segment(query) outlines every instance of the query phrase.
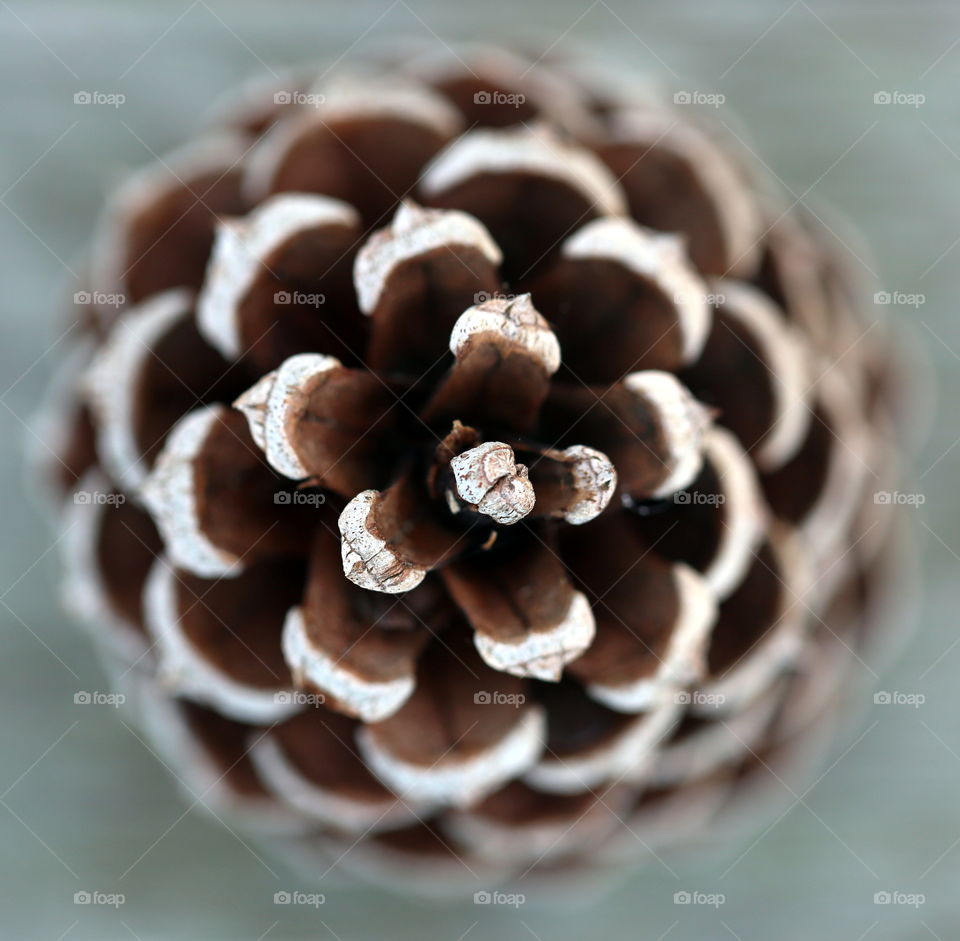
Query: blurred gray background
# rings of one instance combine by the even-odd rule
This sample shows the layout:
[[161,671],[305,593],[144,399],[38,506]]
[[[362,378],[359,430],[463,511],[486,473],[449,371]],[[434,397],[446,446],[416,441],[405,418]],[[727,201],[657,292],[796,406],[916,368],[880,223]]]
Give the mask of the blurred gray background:
[[[473,5],[417,0],[250,4],[211,0],[115,2],[0,0],[0,237],[3,278],[0,290],[0,489],[4,502],[0,540],[0,716],[0,936],[21,939],[357,939],[620,938],[643,939],[949,939],[957,937],[960,860],[960,635],[957,630],[960,535],[958,502],[960,323],[956,313],[960,235],[960,9],[952,2],[784,0],[699,0],[658,4],[608,0],[489,0]],[[74,693],[108,688],[85,639],[62,616],[56,601],[56,547],[44,520],[27,498],[19,450],[26,421],[62,352],[61,300],[104,194],[122,174],[190,134],[209,101],[241,77],[402,34],[453,39],[511,37],[522,31],[541,49],[585,40],[680,87],[724,94],[723,121],[735,114],[750,131],[751,147],[798,198],[827,205],[851,218],[871,241],[875,255],[864,260],[889,291],[923,295],[921,304],[884,309],[926,348],[924,372],[941,403],[925,443],[914,456],[915,485],[927,500],[913,515],[925,586],[919,628],[892,669],[866,664],[878,688],[925,696],[920,708],[877,706],[866,693],[862,723],[837,745],[830,770],[806,793],[788,794],[784,812],[747,837],[644,869],[611,894],[579,909],[532,902],[516,911],[463,903],[426,904],[361,888],[329,891],[321,909],[273,905],[274,891],[310,887],[258,858],[226,830],[183,801],[164,771],[109,706],[75,706]],[[81,90],[123,93],[122,108],[76,106],[72,96]],[[127,901],[119,908],[74,905],[76,891],[121,892]],[[719,909],[673,904],[676,890],[723,893]],[[873,904],[880,891],[922,894],[920,906]],[[921,105],[874,103],[882,91],[925,96]]]

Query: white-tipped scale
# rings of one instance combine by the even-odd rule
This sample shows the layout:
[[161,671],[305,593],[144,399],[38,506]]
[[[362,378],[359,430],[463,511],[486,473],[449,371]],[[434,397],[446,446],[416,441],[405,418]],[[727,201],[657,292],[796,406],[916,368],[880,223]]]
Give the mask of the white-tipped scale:
[[405,199],[398,209],[389,227],[373,234],[360,249],[354,264],[354,282],[361,310],[369,316],[376,308],[391,274],[399,265],[440,248],[462,246],[474,249],[496,267],[502,260],[502,253],[484,226],[470,214],[454,210],[424,209]]
[[[104,515],[114,508],[106,502],[94,499],[74,500],[65,503],[60,551],[64,572],[61,593],[64,605],[93,635],[97,641],[102,642],[127,665],[142,660],[149,650],[149,644],[143,633],[116,610],[103,579],[103,571],[98,559],[97,545]],[[112,489],[108,480],[97,470],[90,470],[77,484],[73,494],[108,495]]]
[[783,314],[766,295],[745,283],[722,279],[717,286],[718,304],[725,314],[740,322],[749,332],[762,351],[761,356],[770,373],[774,403],[774,420],[770,430],[752,452],[759,465],[766,469],[775,469],[794,456],[802,443],[812,417],[808,401],[811,379],[808,360],[802,340],[794,329],[788,325]]
[[300,401],[299,395],[311,380],[324,373],[342,367],[341,363],[335,357],[312,353],[301,353],[293,356],[284,361],[279,368],[265,375],[232,404],[246,416],[254,442],[262,448],[268,463],[281,474],[294,479],[302,479],[309,476],[309,471],[302,463],[288,435],[290,422]]
[[201,408],[189,413],[176,424],[170,433],[152,471],[141,487],[141,497],[162,535],[171,564],[205,578],[237,576],[242,570],[242,561],[235,555],[213,544],[201,529],[200,522],[194,463],[211,431],[220,420],[225,407],[217,405]]
[[180,321],[190,316],[193,301],[191,291],[176,289],[157,294],[128,311],[114,326],[103,345],[95,355],[83,379],[90,405],[97,419],[97,446],[98,456],[111,476],[126,490],[134,491],[143,484],[149,469],[144,462],[137,439],[135,425],[135,411],[138,401],[138,386],[143,370],[151,364],[155,345]]
[[619,112],[613,118],[611,132],[614,141],[667,148],[682,159],[693,174],[716,210],[727,258],[734,274],[751,271],[755,265],[763,229],[760,211],[748,185],[747,175],[706,133],[688,122],[678,120],[676,113],[652,108],[630,108]]
[[458,318],[452,330],[449,345],[451,352],[459,358],[463,354],[474,337],[486,334],[491,334],[524,348],[539,362],[547,373],[551,375],[559,368],[561,360],[559,342],[545,319],[535,309],[528,293],[509,300],[496,298],[469,308]]
[[762,638],[723,674],[700,685],[697,696],[692,697],[691,712],[708,717],[744,709],[772,686],[776,677],[795,663],[804,651],[810,614],[806,598],[813,576],[810,560],[802,542],[794,532],[781,527],[775,530],[771,545],[778,562],[779,577],[783,585],[781,602],[776,621]]
[[516,724],[497,742],[484,751],[467,758],[459,760],[448,755],[432,765],[419,765],[398,757],[384,748],[367,727],[358,730],[357,740],[363,757],[371,769],[393,791],[403,797],[418,801],[463,807],[480,800],[506,782],[528,770],[539,758],[546,736],[546,715],[540,707],[534,706],[520,711]]
[[622,380],[627,389],[653,404],[659,414],[659,422],[666,440],[668,476],[651,494],[655,497],[664,497],[690,485],[702,468],[704,437],[711,420],[709,412],[672,374],[658,370],[644,370],[630,374]]
[[326,788],[304,776],[289,758],[276,738],[268,734],[259,739],[249,752],[252,761],[265,785],[286,803],[311,820],[338,830],[359,834],[382,832],[414,824],[423,808],[416,808],[388,795],[379,800],[361,800]]
[[197,300],[197,326],[210,344],[229,360],[237,359],[244,351],[238,315],[241,303],[259,277],[270,274],[266,263],[271,253],[301,231],[328,226],[355,226],[359,224],[358,213],[346,203],[326,196],[300,193],[283,193],[270,197],[243,219],[223,219],[218,222],[214,244],[204,283]]
[[622,685],[590,684],[587,689],[591,697],[611,709],[625,713],[635,713],[651,709],[670,689],[687,686],[703,677],[709,635],[717,615],[716,600],[706,581],[685,564],[675,564],[673,568],[673,576],[678,599],[678,614],[664,655],[653,675]]
[[[167,560],[158,558],[150,572],[144,591],[144,615],[148,629],[156,642],[159,656],[158,675],[159,681],[176,694],[211,707],[234,720],[251,724],[268,724],[282,720],[303,708],[294,701],[291,687],[278,678],[276,688],[259,688],[240,683],[209,660],[196,648],[183,628],[177,600],[177,574]],[[191,603],[204,605],[201,599],[192,599]]]
[[457,493],[462,500],[501,525],[513,525],[530,513],[536,503],[534,489],[529,480],[526,466],[516,464],[513,448],[502,442],[485,442],[453,457],[450,462]]
[[582,227],[563,244],[561,255],[571,259],[594,259],[614,261],[653,284],[674,306],[681,338],[683,361],[687,363],[695,361],[703,347],[710,329],[711,312],[707,302],[708,288],[689,260],[683,239],[676,235],[658,232],[642,227],[629,218],[612,217],[593,220]]
[[246,166],[244,188],[249,199],[255,202],[263,199],[269,192],[286,157],[299,142],[316,131],[342,120],[369,119],[402,120],[445,138],[451,137],[459,131],[462,123],[457,111],[446,99],[424,87],[395,82],[358,80],[352,79],[335,84],[330,84],[315,93],[323,98],[315,107],[305,108],[284,117],[273,126],[252,152]]
[[569,755],[561,758],[546,752],[537,764],[524,775],[524,781],[533,788],[550,793],[573,794],[600,787],[607,783],[624,779],[641,779],[649,770],[661,744],[679,722],[683,707],[671,690],[664,690],[662,696],[643,714],[628,724],[620,733],[583,755]]
[[546,631],[531,631],[521,643],[504,642],[477,631],[474,636],[475,646],[485,662],[500,672],[554,682],[559,679],[566,664],[578,658],[592,643],[595,633],[595,621],[588,599],[580,592],[573,592],[568,610],[561,621]]
[[130,175],[114,193],[96,228],[91,249],[90,262],[91,285],[99,292],[120,295],[124,300],[129,263],[127,239],[130,228],[137,216],[167,196],[180,190],[192,180],[210,173],[224,175],[240,164],[248,145],[244,135],[231,131],[217,130],[170,153]]
[[754,466],[733,434],[724,428],[712,426],[706,434],[704,441],[704,453],[710,461],[720,482],[724,503],[719,509],[724,521],[716,554],[703,573],[704,578],[719,600],[723,600],[731,594],[746,575],[765,531],[769,516]]
[[555,180],[572,188],[603,215],[625,215],[627,210],[625,195],[613,175],[600,160],[585,148],[565,142],[546,126],[538,126],[501,129],[476,129],[467,132],[455,140],[428,165],[421,179],[421,190],[429,196],[436,196],[480,175],[493,174],[525,173]]
[[368,490],[360,493],[349,502],[341,513],[338,522],[341,538],[341,551],[344,573],[349,580],[362,588],[392,594],[410,591],[422,582],[428,570],[424,567],[400,558],[395,551],[380,534],[375,523],[375,507],[380,498],[380,491]]
[[373,681],[357,675],[324,650],[311,642],[305,623],[302,608],[294,607],[287,613],[282,634],[282,647],[285,659],[298,683],[314,686],[337,701],[343,711],[355,716],[365,722],[375,722],[386,718],[396,712],[415,690],[415,678],[412,673],[386,681]]

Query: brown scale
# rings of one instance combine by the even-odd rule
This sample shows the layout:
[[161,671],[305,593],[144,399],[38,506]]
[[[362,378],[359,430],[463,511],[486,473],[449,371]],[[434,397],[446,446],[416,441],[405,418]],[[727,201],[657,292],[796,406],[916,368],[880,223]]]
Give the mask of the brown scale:
[[776,418],[775,399],[777,379],[766,364],[765,352],[741,321],[725,312],[723,306],[714,308],[713,324],[704,349],[697,362],[679,372],[678,376],[699,400],[716,409],[716,422],[732,430],[748,454],[761,443],[772,427]]
[[[372,313],[372,335],[367,357],[368,367],[420,380],[425,374],[433,376],[438,366],[448,367],[450,363],[448,344],[451,329],[459,316],[482,296],[491,296],[499,290],[501,282],[496,266],[474,247],[448,244],[400,263],[392,270],[385,283],[378,302]],[[373,238],[385,236],[386,232],[375,234]]]
[[555,382],[551,388],[541,416],[541,437],[549,440],[554,448],[583,443],[600,450],[609,457],[617,471],[619,482],[619,491],[637,499],[646,499],[667,477],[670,470],[670,458],[664,430],[657,413],[643,397],[634,393],[621,382],[608,387],[587,388],[580,384]]
[[582,682],[617,686],[655,674],[666,653],[680,610],[680,600],[671,565],[646,550],[632,529],[632,520],[621,514],[607,514],[594,524],[593,541],[586,542],[565,531],[562,541],[563,557],[577,585],[582,587],[591,603],[596,623],[596,636],[590,648],[567,669]]
[[643,278],[617,261],[594,258],[562,258],[550,269],[526,284],[543,315],[550,321],[564,353],[564,361],[558,376],[561,381],[601,384],[614,383],[628,373],[643,369],[676,370],[683,362],[682,341],[674,300],[649,280]]
[[360,233],[354,225],[328,223],[321,226],[299,230],[259,261],[255,279],[238,308],[239,339],[244,359],[258,375],[277,367],[287,357],[305,351],[318,351],[337,357],[347,366],[363,366],[368,324],[359,312],[353,290],[351,272]]
[[397,759],[428,769],[440,763],[451,763],[471,758],[497,745],[515,726],[528,704],[517,705],[514,697],[524,698],[528,681],[493,670],[481,661],[469,642],[468,633],[461,627],[446,632],[430,644],[418,661],[416,689],[404,705],[388,719],[365,726],[374,744]]
[[723,498],[725,491],[713,462],[707,456],[697,477],[683,492],[690,497],[689,502],[681,502],[669,497],[659,501],[632,503],[628,506],[634,518],[633,528],[644,544],[660,556],[671,561],[686,563],[699,572],[705,572],[719,552],[728,522],[729,506]]
[[162,551],[162,542],[150,516],[128,500],[123,502],[108,505],[100,516],[101,523],[96,546],[98,568],[111,603],[125,621],[141,632],[146,632],[143,615],[142,596],[148,573],[156,558]]
[[424,205],[447,209],[459,209],[476,217],[485,225],[504,254],[503,277],[507,283],[524,282],[549,264],[556,255],[564,238],[587,222],[602,215],[601,207],[568,183],[530,172],[511,171],[498,173],[481,171],[443,192],[429,196],[421,193],[420,200]]
[[382,225],[401,199],[413,189],[423,168],[447,142],[447,137],[419,122],[398,117],[320,119],[307,128],[284,154],[265,195],[281,192],[304,192],[319,193],[343,200],[359,211],[366,227]]
[[737,666],[766,635],[780,625],[784,609],[792,603],[780,563],[768,542],[756,551],[753,563],[737,589],[721,603],[711,635],[707,658],[708,679],[722,676],[729,670]]
[[119,268],[125,275],[123,286],[127,304],[132,305],[168,288],[181,287],[199,288],[203,280],[218,218],[239,215],[248,209],[240,193],[240,172],[239,167],[187,175],[184,181],[166,189],[161,197],[141,208],[129,222],[124,233],[124,253]]
[[545,709],[547,716],[547,736],[544,754],[546,758],[562,761],[568,761],[595,751],[615,740],[629,726],[636,721],[636,716],[615,712],[591,699],[577,680],[570,677],[566,677],[556,684],[538,683],[532,688],[537,700]]
[[220,420],[214,422],[193,465],[199,528],[215,546],[242,559],[246,563],[278,554],[302,554],[309,544],[310,524],[315,518],[315,507],[291,500],[278,503],[277,494],[294,490],[292,482],[275,474],[265,463],[248,430],[246,421],[239,412],[224,410]]
[[686,237],[690,256],[696,266],[703,274],[723,276],[732,260],[728,256],[716,207],[698,179],[692,165],[666,144],[610,143],[597,149],[598,154],[619,181],[627,197],[631,216],[642,225],[664,232],[680,232]]
[[55,475],[55,484],[58,492],[67,495],[86,472],[97,464],[96,443],[96,430],[88,406],[75,402],[68,420],[65,438],[58,448],[55,461],[50,465]]
[[795,456],[776,471],[762,475],[761,483],[769,505],[777,517],[794,524],[801,523],[820,497],[827,478],[833,449],[844,445],[836,439],[829,417],[821,403],[816,403],[805,440]]
[[147,466],[152,465],[162,447],[171,428],[187,413],[205,404],[231,400],[249,383],[250,375],[243,366],[231,366],[201,337],[192,314],[179,319],[153,346],[148,357],[144,357],[134,391],[133,427],[142,458]]
[[[430,639],[430,631],[440,630],[447,616],[445,600],[433,584],[427,583],[398,599],[359,588],[344,578],[340,564],[340,547],[333,520],[325,519],[317,528],[310,556],[310,567],[302,608],[307,638],[311,646],[322,652],[338,666],[371,683],[388,682],[413,673],[417,657]],[[325,691],[329,707],[350,713],[354,710],[349,703],[338,702]],[[310,677],[301,678],[309,687]]]
[[280,636],[286,611],[301,598],[304,585],[305,566],[285,559],[262,562],[251,566],[234,579],[206,580],[182,571],[175,572],[175,603],[179,628],[191,644],[202,656],[241,685],[262,689],[284,689],[290,687],[290,672],[281,653]]
[[272,728],[269,735],[279,746],[284,756],[303,777],[321,789],[343,795],[352,800],[374,802],[387,800],[392,796],[381,782],[373,776],[358,754],[354,742],[358,722],[324,707],[312,707],[297,714]]
[[553,541],[549,533],[539,534],[520,524],[521,532],[512,534],[500,551],[475,553],[443,569],[443,579],[455,603],[464,613],[476,632],[502,643],[519,643],[533,633],[550,630],[566,617],[572,601],[574,589],[559,558],[546,540]]
[[247,725],[230,720],[207,708],[185,701],[178,701],[177,705],[183,712],[184,717],[197,741],[218,769],[220,780],[232,791],[241,797],[256,798],[265,798],[270,796],[259,777],[249,755],[249,735],[256,730]]

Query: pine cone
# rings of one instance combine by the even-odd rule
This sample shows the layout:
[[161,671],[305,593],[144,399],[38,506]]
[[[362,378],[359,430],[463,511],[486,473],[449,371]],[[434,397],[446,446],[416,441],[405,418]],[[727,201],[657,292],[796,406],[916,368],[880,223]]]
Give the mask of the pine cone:
[[59,379],[48,439],[58,459],[47,475],[64,497],[67,598],[117,664],[159,749],[206,803],[263,831],[286,834],[302,853],[379,874],[497,879],[536,868],[548,878],[672,846],[754,798],[759,781],[796,759],[831,723],[847,652],[869,644],[890,571],[890,515],[874,502],[870,468],[895,475],[891,347],[861,319],[862,291],[836,243],[813,216],[790,214],[739,150],[652,93],[573,62],[534,66],[507,53],[475,49],[454,60],[428,53],[369,64],[337,80],[244,91],[203,140],[135,176],[110,202],[90,255],[85,339]]

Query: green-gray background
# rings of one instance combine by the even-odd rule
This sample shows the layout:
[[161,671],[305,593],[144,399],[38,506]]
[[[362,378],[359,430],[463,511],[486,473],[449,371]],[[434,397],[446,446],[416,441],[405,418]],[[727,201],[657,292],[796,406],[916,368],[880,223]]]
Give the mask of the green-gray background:
[[[704,0],[651,4],[619,0],[456,3],[430,0],[247,4],[213,0],[114,2],[0,0],[0,365],[0,494],[0,618],[4,627],[0,683],[0,937],[15,939],[367,939],[608,938],[671,939],[950,939],[956,937],[960,864],[960,644],[956,635],[960,539],[957,498],[960,327],[955,313],[960,234],[960,6],[946,2],[786,0]],[[240,77],[288,62],[339,55],[352,44],[404,34],[448,39],[513,36],[522,30],[541,47],[593,40],[609,55],[662,75],[675,86],[725,94],[723,120],[735,113],[750,130],[751,146],[799,198],[829,205],[851,218],[873,243],[875,261],[865,259],[889,290],[924,295],[921,306],[887,308],[926,348],[924,373],[941,404],[925,445],[915,453],[916,489],[927,501],[913,516],[925,582],[919,629],[895,667],[877,678],[878,688],[924,695],[918,709],[875,706],[868,693],[863,723],[836,747],[834,766],[767,831],[671,861],[672,873],[655,862],[601,901],[580,909],[530,903],[517,910],[461,904],[427,905],[366,889],[330,891],[320,910],[273,905],[274,891],[302,887],[271,863],[275,876],[231,834],[185,804],[159,765],[108,707],[74,706],[74,692],[106,688],[84,638],[67,623],[56,603],[56,548],[42,518],[28,502],[19,452],[25,422],[61,354],[58,304],[104,194],[120,174],[181,141],[210,100]],[[673,893],[681,889],[724,893],[720,909],[673,905]],[[124,93],[122,109],[75,106],[72,95],[81,90]],[[127,902],[118,909],[73,905],[75,891],[123,892]],[[925,895],[920,907],[874,905],[874,893],[887,890]],[[921,107],[874,104],[879,91],[923,94]]]

